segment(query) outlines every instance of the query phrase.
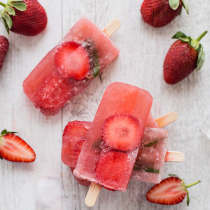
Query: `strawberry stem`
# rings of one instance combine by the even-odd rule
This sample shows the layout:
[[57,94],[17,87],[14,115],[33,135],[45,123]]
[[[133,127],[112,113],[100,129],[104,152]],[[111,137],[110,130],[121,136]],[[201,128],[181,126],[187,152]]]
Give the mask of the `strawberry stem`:
[[0,5],[4,7],[6,7],[6,4],[5,4],[1,2],[0,1]]
[[184,186],[187,188],[191,187],[201,182],[202,181],[197,181],[191,184],[187,185]]
[[207,33],[209,31],[205,31],[195,40],[199,42]]

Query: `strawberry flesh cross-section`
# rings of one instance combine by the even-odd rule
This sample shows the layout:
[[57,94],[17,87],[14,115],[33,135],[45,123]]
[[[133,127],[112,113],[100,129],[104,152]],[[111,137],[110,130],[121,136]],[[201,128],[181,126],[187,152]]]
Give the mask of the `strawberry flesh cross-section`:
[[[115,151],[111,151],[101,156],[96,166],[96,176],[99,181],[109,185],[113,183],[117,183],[118,186],[114,186],[116,187],[111,189],[114,190],[124,186],[125,182],[123,181],[130,176],[130,171],[133,166],[132,162],[129,159],[129,158],[128,154],[124,152]],[[107,189],[111,190],[105,185],[106,189]],[[122,173],[124,174],[122,177]]]
[[90,69],[90,65],[88,53],[81,45],[75,42],[71,41],[67,42],[64,42],[60,45],[58,46],[57,51],[55,55],[55,64],[57,68],[59,73],[65,78],[69,78],[73,77],[76,80],[81,80],[85,79]]
[[143,130],[138,120],[135,118],[129,115],[124,115],[120,114],[122,115],[115,115],[110,117],[105,121],[103,129],[103,139],[108,146],[114,149],[122,151],[126,151],[131,150],[138,146],[140,139],[139,139],[143,134]]

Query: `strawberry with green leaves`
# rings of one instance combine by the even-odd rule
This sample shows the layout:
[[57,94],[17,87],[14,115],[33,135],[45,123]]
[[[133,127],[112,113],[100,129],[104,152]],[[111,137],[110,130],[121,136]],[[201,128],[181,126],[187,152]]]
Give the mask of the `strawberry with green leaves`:
[[47,24],[47,15],[45,10],[42,6],[38,1],[39,0],[8,0],[7,4],[0,2],[0,5],[4,7],[5,8],[0,11],[0,17],[2,20],[8,33],[11,31],[22,35],[29,36],[34,36],[40,33],[46,28]]
[[31,162],[35,161],[36,157],[36,155],[33,149],[23,140],[15,134],[17,132],[12,132],[5,130],[4,129],[1,133],[0,138],[0,158],[3,159],[14,162]]
[[175,84],[181,81],[185,78],[196,69],[196,71],[199,71],[202,67],[204,63],[205,57],[205,53],[203,49],[203,46],[199,43],[202,38],[206,35],[207,31],[206,31],[200,35],[197,39],[195,39],[191,38],[193,37],[187,36],[183,33],[179,31],[171,38],[178,39],[178,40],[173,43],[168,52],[165,58],[163,69],[163,73],[165,82],[168,84]]
[[177,176],[172,174],[171,173],[170,177],[163,180],[161,182],[150,189],[147,194],[146,197],[149,202],[165,205],[173,205],[181,203],[187,195],[187,206],[189,206],[190,200],[189,195],[188,188],[197,184],[201,182],[199,181],[197,181],[191,184],[187,185],[186,185],[184,181]]
[[189,10],[188,6],[185,1],[186,0],[144,0],[141,7],[140,11],[143,19],[146,23],[156,28],[162,27],[167,25],[168,24],[173,20],[181,13],[182,8],[183,6],[186,11],[188,15],[189,14]]

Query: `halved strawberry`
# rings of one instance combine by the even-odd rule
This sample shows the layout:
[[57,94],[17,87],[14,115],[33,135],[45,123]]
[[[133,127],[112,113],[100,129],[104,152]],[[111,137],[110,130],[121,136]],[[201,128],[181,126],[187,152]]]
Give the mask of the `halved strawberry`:
[[166,205],[172,205],[177,204],[183,201],[186,195],[187,195],[187,205],[189,206],[190,199],[189,196],[189,192],[187,191],[187,187],[188,188],[199,183],[201,181],[198,181],[188,185],[185,185],[184,181],[179,178],[178,176],[174,175],[169,175],[172,176],[163,180],[158,184],[151,188],[148,192],[146,196],[147,200],[153,203],[156,203]]
[[14,133],[16,132],[8,132],[7,130],[3,130],[1,133],[0,140],[0,157],[9,161],[16,162],[32,162],[36,159],[36,155],[32,148],[23,140]]
[[143,132],[143,130],[138,120],[130,115],[125,115],[119,114],[121,115],[116,115],[112,116],[105,120],[105,122],[103,128],[103,139],[108,146],[112,148],[117,150],[124,151],[132,150],[137,147],[139,146]]
[[106,189],[113,190],[123,189],[127,188],[127,184],[125,180],[129,180],[133,166],[132,161],[130,161],[128,154],[123,152],[115,151],[109,151],[109,152],[103,155],[102,156],[99,160],[97,164],[95,172],[96,172],[96,176],[98,180]]
[[71,41],[67,42],[63,42],[59,47],[58,45],[57,51],[55,55],[55,64],[60,74],[65,78],[69,78],[73,77],[76,80],[81,80],[85,79],[90,69],[90,63],[88,53],[81,45],[75,42]]
[[75,167],[78,159],[78,157],[81,151],[85,140],[91,125],[91,123],[90,122],[86,122],[80,121],[82,122],[77,121],[73,121],[68,123],[64,130],[62,142],[63,143],[62,148],[61,158],[64,164],[70,167]]

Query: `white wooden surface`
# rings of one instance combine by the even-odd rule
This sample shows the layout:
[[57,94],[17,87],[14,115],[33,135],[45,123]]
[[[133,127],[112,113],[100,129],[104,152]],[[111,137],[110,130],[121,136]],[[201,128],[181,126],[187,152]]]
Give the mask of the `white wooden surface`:
[[[0,99],[1,103],[0,116],[0,128],[18,131],[20,136],[26,140],[34,149],[37,155],[36,161],[31,164],[12,163],[0,160],[0,210],[36,210],[36,182],[39,176],[51,176],[57,178],[62,184],[63,189],[62,210],[79,210],[88,209],[84,203],[87,187],[79,186],[73,177],[70,171],[61,161],[61,143],[62,131],[69,120],[93,120],[96,111],[104,91],[108,84],[117,81],[126,82],[148,90],[154,97],[152,112],[155,118],[170,111],[176,111],[179,116],[177,121],[167,127],[170,136],[169,145],[169,150],[177,150],[185,153],[187,159],[182,163],[166,163],[164,178],[169,173],[174,173],[180,176],[188,183],[199,180],[203,181],[198,185],[189,189],[191,195],[200,201],[191,198],[190,208],[186,208],[186,201],[179,205],[170,207],[152,204],[146,201],[145,197],[147,190],[154,185],[131,180],[127,192],[112,192],[102,189],[94,210],[116,209],[137,210],[183,210],[187,209],[194,210],[200,209],[209,210],[210,172],[209,162],[210,152],[210,141],[200,130],[202,124],[210,112],[210,73],[209,69],[210,63],[210,33],[202,41],[206,54],[206,61],[202,70],[198,73],[194,73],[182,82],[173,86],[166,85],[162,78],[162,67],[165,56],[169,47],[174,42],[169,38],[179,30],[196,37],[209,28],[210,16],[209,17],[210,7],[208,0],[188,1],[190,9],[190,17],[183,12],[172,24],[160,29],[155,29],[147,25],[142,21],[139,10],[142,0],[126,0],[122,1],[112,0],[62,0],[58,1],[40,0],[41,4],[46,8],[49,20],[47,28],[43,33],[35,37],[26,37],[11,33],[8,37],[1,23],[0,26],[0,34],[6,35],[10,42],[10,49],[5,63],[0,75]],[[102,83],[97,77],[85,92],[71,101],[61,112],[54,117],[46,117],[37,111],[23,92],[22,82],[45,54],[57,44],[79,18],[85,15],[102,29],[114,18],[118,18],[122,21],[122,25],[118,32],[111,38],[121,51],[119,57],[104,71]],[[41,208],[45,210],[49,208]]]

